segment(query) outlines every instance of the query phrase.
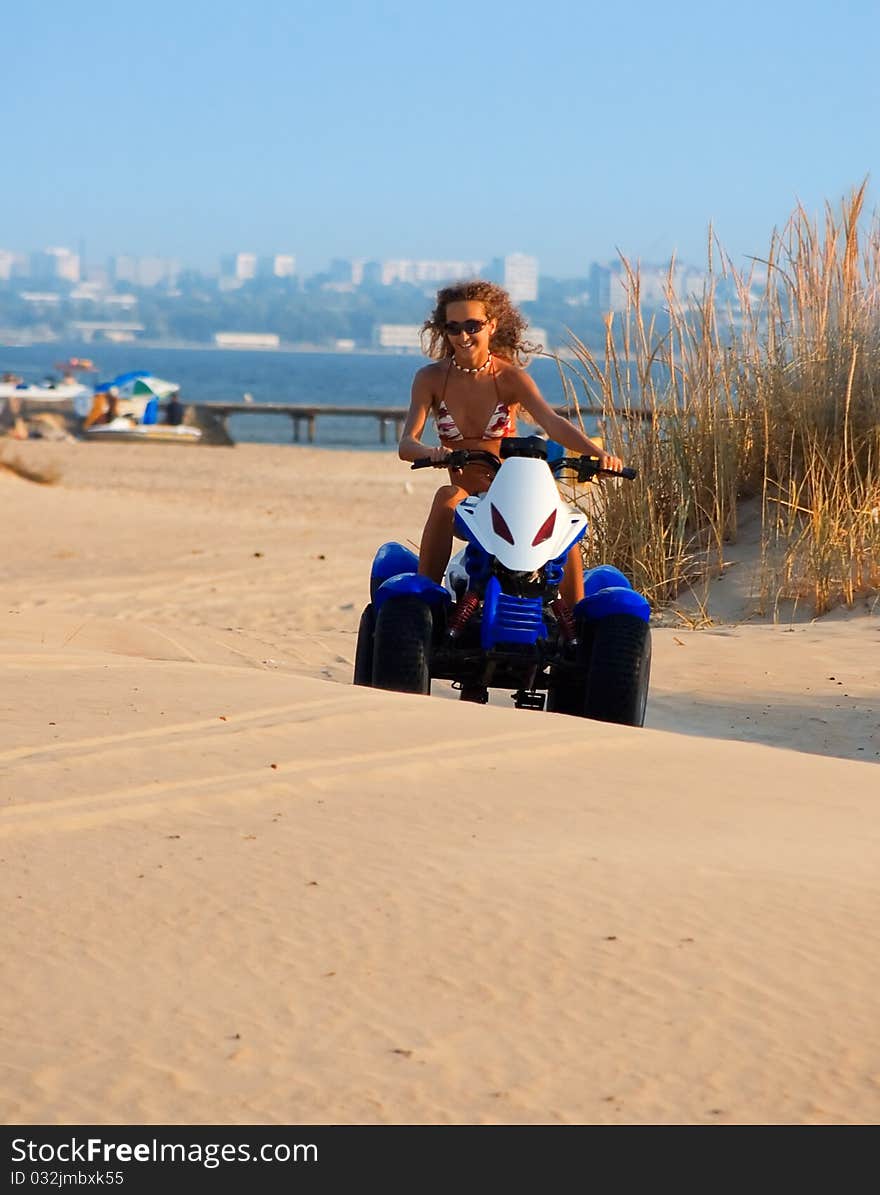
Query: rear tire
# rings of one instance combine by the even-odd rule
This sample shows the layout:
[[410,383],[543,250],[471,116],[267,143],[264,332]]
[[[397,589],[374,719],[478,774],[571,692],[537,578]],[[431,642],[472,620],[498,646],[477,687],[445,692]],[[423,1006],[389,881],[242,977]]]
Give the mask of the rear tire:
[[375,626],[375,611],[373,605],[369,604],[365,608],[360,618],[354,664],[353,685],[372,686],[373,658],[373,645]]
[[417,597],[402,596],[387,598],[377,615],[373,640],[372,685],[386,690],[427,695],[430,691],[430,666],[433,620],[431,608]]
[[627,614],[611,614],[594,623],[592,649],[587,680],[585,711],[587,717],[608,722],[634,726],[644,725],[650,675],[651,638],[649,625],[638,616]]

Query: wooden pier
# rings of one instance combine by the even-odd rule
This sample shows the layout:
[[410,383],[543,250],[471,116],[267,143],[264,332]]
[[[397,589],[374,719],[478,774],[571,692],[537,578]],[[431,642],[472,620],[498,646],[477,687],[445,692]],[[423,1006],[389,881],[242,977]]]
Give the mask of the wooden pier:
[[[329,417],[356,417],[371,418],[377,421],[380,443],[387,443],[389,426],[394,428],[394,444],[399,440],[409,407],[390,407],[264,403],[238,401],[240,402],[198,402],[187,404],[194,414],[194,421],[201,426],[214,424],[231,443],[226,423],[230,415],[275,415],[287,417],[292,421],[292,442],[302,442],[302,432],[305,428],[306,443],[314,443],[317,418]],[[581,415],[585,418],[602,418],[603,411],[581,407]],[[627,413],[634,418],[651,418],[651,411],[633,408]],[[564,417],[571,417],[571,409],[567,406],[557,406],[553,409]]]
[[203,412],[218,422],[228,436],[226,421],[230,415],[278,415],[287,417],[292,421],[293,442],[301,442],[301,431],[305,428],[307,443],[314,443],[317,417],[372,417],[378,424],[380,443],[386,443],[389,425],[394,425],[395,441],[400,437],[408,408],[402,407],[376,407],[243,402],[198,402],[188,404],[198,414]]

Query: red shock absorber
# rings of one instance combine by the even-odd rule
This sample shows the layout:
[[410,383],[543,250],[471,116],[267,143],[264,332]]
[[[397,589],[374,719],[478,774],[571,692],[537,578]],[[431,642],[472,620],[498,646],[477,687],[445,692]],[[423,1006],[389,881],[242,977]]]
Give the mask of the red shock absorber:
[[550,608],[555,616],[563,638],[569,643],[576,639],[576,628],[573,613],[567,602],[560,597],[550,603]]
[[467,591],[457,603],[449,624],[446,637],[453,639],[457,637],[478,606],[480,599],[478,594],[472,591]]

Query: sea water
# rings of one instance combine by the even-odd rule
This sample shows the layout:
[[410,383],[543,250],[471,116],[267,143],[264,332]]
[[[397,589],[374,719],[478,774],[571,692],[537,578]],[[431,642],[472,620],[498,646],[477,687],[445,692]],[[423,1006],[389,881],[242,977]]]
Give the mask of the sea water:
[[[250,394],[255,408],[264,403],[407,408],[414,374],[428,360],[417,354],[336,352],[254,351],[54,342],[50,344],[0,348],[0,373],[12,370],[34,384],[51,375],[58,376],[53,363],[72,357],[89,357],[99,372],[79,375],[86,384],[106,382],[123,372],[142,369],[179,385],[182,402],[242,402]],[[395,442],[394,426],[388,425],[386,445],[380,444],[378,419],[370,417],[317,417],[314,444],[327,447],[392,450]],[[231,437],[240,442],[291,443],[293,436],[293,422],[288,416],[231,415],[227,424]],[[566,403],[566,397],[558,363],[552,358],[535,358],[528,368],[546,400],[554,407]],[[424,437],[426,443],[437,442],[430,429]],[[578,400],[584,401],[583,390],[577,390]],[[587,432],[596,430],[587,423]]]

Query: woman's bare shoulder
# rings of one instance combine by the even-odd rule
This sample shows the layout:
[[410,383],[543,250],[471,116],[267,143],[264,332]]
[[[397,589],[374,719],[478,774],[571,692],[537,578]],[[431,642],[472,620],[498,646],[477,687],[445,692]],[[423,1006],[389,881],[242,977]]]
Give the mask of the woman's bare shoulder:
[[444,367],[444,362],[432,362],[416,370],[413,380],[413,390],[421,392],[433,392],[442,378]]
[[437,379],[441,378],[448,366],[445,361],[435,361],[427,364],[418,369],[414,376],[414,381],[435,383]]
[[500,385],[503,389],[506,396],[510,396],[510,401],[521,401],[522,396],[533,393],[535,388],[534,381],[524,368],[515,362],[502,358],[496,358],[497,367],[496,374]]

